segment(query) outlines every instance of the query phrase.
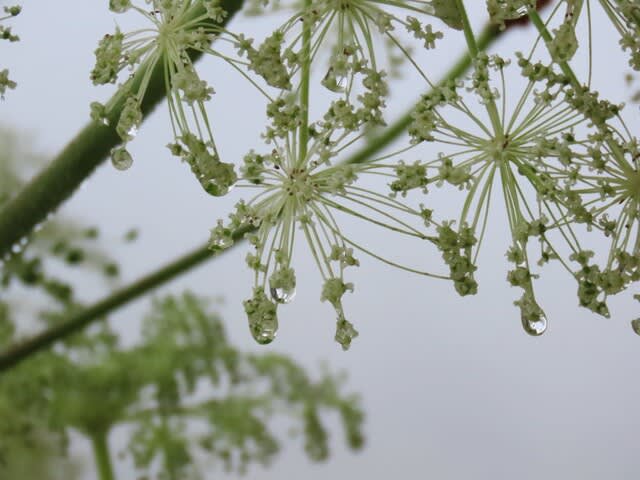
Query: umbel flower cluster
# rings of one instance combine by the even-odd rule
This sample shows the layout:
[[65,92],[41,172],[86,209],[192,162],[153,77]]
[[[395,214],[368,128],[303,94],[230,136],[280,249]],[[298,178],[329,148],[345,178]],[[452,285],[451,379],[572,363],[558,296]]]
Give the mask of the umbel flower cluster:
[[[278,308],[294,299],[298,281],[294,266],[296,247],[306,242],[324,282],[319,296],[336,310],[336,340],[346,350],[358,333],[345,314],[344,295],[355,291],[348,272],[369,257],[419,275],[451,281],[459,295],[477,294],[477,258],[487,230],[490,205],[503,202],[509,232],[506,280],[520,292],[515,300],[524,330],[535,337],[547,329],[547,317],[535,294],[534,284],[545,264],[559,263],[576,282],[578,305],[609,318],[608,298],[634,285],[640,278],[640,146],[623,119],[623,107],[603,99],[591,85],[590,74],[580,79],[573,67],[591,60],[590,42],[575,32],[590,26],[593,11],[600,9],[614,26],[632,69],[640,70],[640,4],[631,0],[560,0],[552,3],[529,0],[486,0],[486,16],[497,30],[525,22],[539,34],[531,48],[508,57],[486,53],[477,43],[463,0],[400,1],[384,0],[307,0],[286,6],[274,4],[289,13],[289,18],[261,41],[229,28],[227,11],[238,2],[216,0],[110,0],[111,11],[141,15],[149,25],[127,34],[117,29],[100,40],[91,77],[95,84],[122,83],[124,94],[111,105],[91,104],[91,118],[115,129],[123,144],[112,151],[113,165],[126,170],[133,161],[125,146],[135,138],[154,70],[162,71],[173,132],[167,148],[188,165],[203,188],[213,196],[225,195],[236,185],[241,198],[228,218],[218,220],[211,231],[210,249],[221,253],[243,237],[251,245],[245,261],[254,274],[253,288],[244,305],[252,336],[261,344],[271,343],[278,331]],[[264,151],[249,151],[238,164],[224,161],[214,139],[215,124],[206,113],[215,88],[199,75],[193,59],[204,54],[225,62],[263,94],[268,124],[263,133]],[[376,136],[387,128],[386,110],[399,64],[412,68],[426,90],[403,125],[404,143],[394,154],[350,154],[355,148],[374,145]],[[345,220],[350,217],[440,252],[442,265],[404,265],[346,233]],[[467,74],[436,83],[420,57],[448,53],[438,47],[447,35],[465,38],[471,63]],[[447,198],[459,206],[457,217],[440,216],[436,190],[450,190]],[[269,1],[249,2],[253,13],[263,12]],[[608,251],[595,251],[591,245],[603,245],[602,237],[610,246]],[[135,76],[123,71],[139,65]],[[640,319],[631,323],[640,335]],[[311,119],[310,111],[324,113]]]

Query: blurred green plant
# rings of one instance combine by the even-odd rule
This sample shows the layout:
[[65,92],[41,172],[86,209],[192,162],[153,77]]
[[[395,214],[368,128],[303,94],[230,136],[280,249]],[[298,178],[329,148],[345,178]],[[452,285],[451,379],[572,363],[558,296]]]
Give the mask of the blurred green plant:
[[[323,419],[324,412],[337,411],[345,428],[347,445],[354,450],[363,446],[362,424],[364,418],[357,396],[342,392],[346,377],[325,372],[316,381],[289,357],[273,353],[259,354],[243,353],[228,342],[221,319],[208,305],[207,301],[189,292],[178,297],[168,296],[154,301],[150,313],[143,319],[139,339],[132,347],[121,346],[118,335],[106,322],[68,338],[55,349],[49,350],[0,376],[0,478],[15,479],[31,478],[48,479],[69,478],[78,467],[66,457],[69,433],[78,432],[91,442],[100,480],[115,479],[109,434],[117,427],[126,427],[130,441],[122,453],[131,460],[140,474],[169,479],[200,478],[198,463],[217,460],[226,471],[245,472],[252,462],[267,466],[281,449],[281,441],[270,429],[271,418],[284,416],[302,439],[308,457],[317,462],[329,458],[329,442]],[[56,217],[17,248],[5,262],[0,290],[0,349],[20,342],[26,322],[35,317],[52,327],[83,307],[74,290],[74,282],[96,273],[112,287],[118,274],[117,263],[101,248],[99,229]],[[21,153],[14,135],[0,130],[3,148],[0,158],[3,197],[19,188],[30,167],[37,165],[39,157]],[[132,229],[124,235],[124,241],[133,241],[136,235]],[[41,461],[26,461],[36,453]]]

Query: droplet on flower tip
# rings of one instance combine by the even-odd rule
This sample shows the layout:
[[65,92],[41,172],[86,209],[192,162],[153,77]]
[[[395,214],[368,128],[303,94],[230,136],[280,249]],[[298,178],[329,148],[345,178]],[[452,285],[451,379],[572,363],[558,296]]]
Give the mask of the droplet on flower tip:
[[255,341],[259,344],[263,345],[270,344],[275,338],[277,334],[278,326],[277,317],[272,317],[274,318],[265,319],[261,322],[252,324],[250,324],[250,328],[251,334]]
[[111,150],[111,160],[112,164],[116,169],[121,170],[126,170],[132,166],[133,161],[132,157],[128,151],[123,147],[117,147]]
[[640,318],[639,318],[631,321],[631,326],[634,332],[635,333],[640,336]]
[[270,288],[270,293],[272,298],[275,302],[284,304],[289,303],[293,300],[296,294],[296,290],[295,287],[290,289],[280,288],[274,288]]
[[536,317],[538,318],[527,318],[527,316],[523,314],[521,316],[521,320],[523,328],[528,335],[535,336],[539,336],[543,334],[547,329],[548,322],[545,314],[542,313]]
[[331,91],[335,93],[341,93],[345,91],[345,86],[346,80],[344,76],[336,76],[333,71],[333,67],[329,67],[329,68],[321,83],[324,87]]

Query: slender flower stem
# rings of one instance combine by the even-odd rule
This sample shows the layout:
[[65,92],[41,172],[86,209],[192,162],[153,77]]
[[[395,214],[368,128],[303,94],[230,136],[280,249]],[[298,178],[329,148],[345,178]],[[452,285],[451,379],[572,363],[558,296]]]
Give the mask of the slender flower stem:
[[[111,295],[69,318],[64,322],[10,348],[0,355],[0,372],[11,368],[35,353],[49,347],[57,341],[79,332],[87,326],[102,319],[108,314],[132,301],[151,290],[214,257],[213,253],[205,245],[198,248],[128,286],[111,294]],[[348,164],[363,163],[390,144],[404,132],[411,121],[412,108],[383,132],[344,162]],[[471,63],[469,55],[463,55],[447,73],[441,83],[458,78],[469,68]],[[490,26],[485,28],[478,38],[478,48],[485,49],[500,36],[500,32],[495,28]],[[233,237],[236,245],[249,230],[235,231]]]
[[[455,0],[462,21],[464,34],[471,57],[475,59],[484,48],[480,47],[477,42],[470,23],[463,0]],[[487,111],[494,130],[495,135],[501,138],[503,133],[502,130],[502,125],[495,101],[493,99],[486,104]]]
[[[79,133],[60,153],[56,158],[0,210],[0,258],[10,253],[12,246],[31,233],[36,226],[47,219],[50,214],[56,211],[61,204],[66,201],[109,155],[111,149],[122,142],[114,127],[123,108],[127,92],[131,89],[135,91],[145,79],[148,68],[148,64],[141,66],[135,75],[131,84],[117,92],[109,102],[110,110],[109,116],[110,126],[105,126],[98,122],[92,122],[83,128]],[[141,109],[145,118],[165,96],[166,90],[163,68],[161,60],[151,74],[145,96],[142,102]],[[243,0],[223,0],[221,6],[229,13],[220,25],[226,24],[242,6]],[[192,14],[195,19],[204,14],[204,8],[198,3]],[[203,54],[194,51],[189,53],[193,62]]]
[[[308,18],[303,17],[302,50],[301,86],[300,95],[300,102],[302,110],[302,128],[300,128],[299,149],[299,156],[298,161],[303,162],[307,155],[308,141],[309,108],[310,86],[310,80],[311,74],[310,70],[311,62],[311,26]],[[311,6],[311,0],[305,0],[305,10]]]
[[[528,13],[529,17],[543,39],[547,44],[553,40],[553,38],[550,33],[545,24],[535,9],[529,9]],[[577,89],[581,88],[580,82],[568,62],[563,61],[561,62],[557,62],[560,68],[570,81],[572,86]],[[611,136],[607,135],[605,140],[608,146],[614,154],[614,158],[623,160],[624,156],[619,144],[611,138]],[[626,171],[630,168],[626,162],[618,160],[619,166]],[[605,133],[608,133],[608,127],[606,126],[598,125],[597,128]],[[634,170],[631,170],[627,173],[634,174]]]
[[[544,22],[538,13],[535,9],[529,9],[529,18],[538,31],[543,40],[547,43],[552,41],[553,39]],[[560,68],[570,81],[574,87],[581,85],[575,74],[567,62],[562,62],[557,62]]]
[[107,439],[108,431],[107,431],[94,434],[90,436],[99,480],[115,480],[108,443]]

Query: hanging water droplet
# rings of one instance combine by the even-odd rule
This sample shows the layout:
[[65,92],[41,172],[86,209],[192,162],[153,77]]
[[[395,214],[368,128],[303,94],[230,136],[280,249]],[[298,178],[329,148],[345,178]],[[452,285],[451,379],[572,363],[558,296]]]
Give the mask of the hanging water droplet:
[[330,66],[321,83],[324,87],[333,92],[337,93],[341,93],[345,91],[345,85],[346,81],[345,77],[341,75],[337,76],[334,72],[334,68]]
[[640,335],[640,318],[639,318],[631,321],[631,325],[634,332],[638,335]]
[[261,320],[252,322],[250,318],[250,329],[252,336],[258,344],[265,345],[270,343],[276,338],[278,327],[278,321],[276,315],[265,315]]
[[111,160],[112,164],[116,169],[121,170],[125,170],[131,167],[133,161],[132,157],[128,151],[123,147],[117,147],[111,150]]
[[259,344],[267,344],[273,341],[277,333],[278,328],[277,309],[277,305],[268,299],[262,288],[255,288],[254,293],[252,298],[243,302],[244,307],[248,317],[249,328],[252,336]]
[[296,294],[296,287],[287,289],[283,288],[276,288],[270,287],[270,293],[272,298],[275,302],[284,304],[289,303],[293,300]]
[[526,333],[532,336],[538,336],[542,335],[546,331],[548,323],[545,313],[541,313],[533,317],[522,314],[521,319],[522,325]]

